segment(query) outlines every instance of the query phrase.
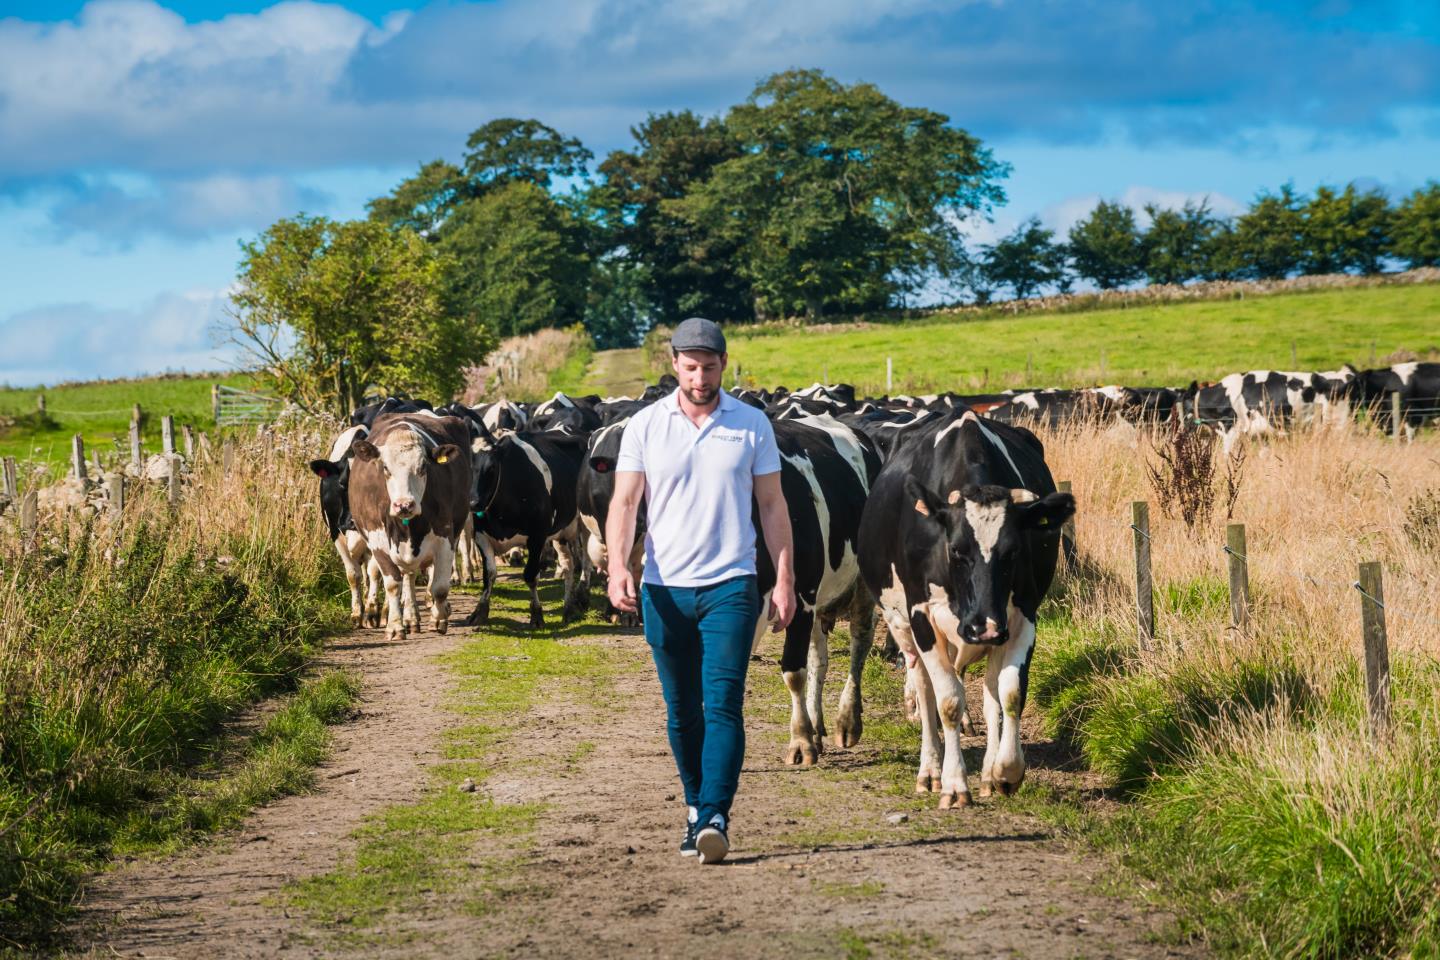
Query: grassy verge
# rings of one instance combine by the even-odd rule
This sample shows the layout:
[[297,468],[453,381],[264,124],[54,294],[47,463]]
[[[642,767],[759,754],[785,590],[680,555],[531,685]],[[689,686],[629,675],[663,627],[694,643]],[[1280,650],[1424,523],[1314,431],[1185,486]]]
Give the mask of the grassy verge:
[[[1101,382],[1178,385],[1252,368],[1333,369],[1348,361],[1364,368],[1398,350],[1424,355],[1440,349],[1434,318],[1440,311],[1440,284],[1421,284],[1290,293],[1238,300],[1141,305],[1084,312],[1041,312],[961,318],[943,314],[895,323],[738,327],[729,328],[731,366],[739,365],[748,384],[799,388],[822,378],[853,383],[870,393],[884,393],[886,357],[894,358],[894,392],[921,392],[933,389],[977,390],[1039,385],[1086,386]],[[655,345],[663,331],[646,342],[652,376],[664,371]]]
[[[445,737],[443,752],[446,762],[432,769],[426,794],[415,803],[393,805],[370,816],[354,835],[358,845],[353,858],[332,871],[291,884],[283,895],[285,906],[333,930],[337,942],[354,946],[369,941],[386,919],[415,914],[424,903],[443,898],[448,908],[482,916],[498,898],[515,892],[513,863],[542,806],[496,802],[488,795],[484,783],[495,774],[505,740],[524,733],[518,721],[552,682],[583,683],[600,692],[615,665],[604,649],[563,643],[566,635],[603,633],[607,628],[592,619],[533,632],[528,629],[528,591],[502,580],[494,596],[490,628],[444,659],[457,681],[447,703],[460,722]],[[578,761],[585,751],[581,743],[568,756],[553,758],[558,765]],[[411,934],[391,926],[384,938],[403,941]],[[476,785],[473,793],[459,789],[466,779]],[[545,590],[548,603],[556,587]]]
[[[247,802],[300,783],[300,768],[323,747],[312,722],[334,715],[347,684],[338,678],[321,681],[275,716],[241,758],[242,773],[202,784],[222,742],[215,739],[222,722],[258,699],[292,689],[311,651],[344,622],[340,583],[314,515],[300,508],[300,493],[312,490],[300,458],[279,458],[257,446],[242,446],[228,476],[214,463],[198,464],[182,504],[171,508],[160,489],[134,488],[124,517],[45,516],[37,546],[21,551],[10,522],[0,529],[0,891],[0,936],[15,944],[43,941],[63,918],[85,875],[118,849],[145,849],[177,842],[190,833],[231,821]],[[319,437],[282,436],[286,447],[313,448]]]

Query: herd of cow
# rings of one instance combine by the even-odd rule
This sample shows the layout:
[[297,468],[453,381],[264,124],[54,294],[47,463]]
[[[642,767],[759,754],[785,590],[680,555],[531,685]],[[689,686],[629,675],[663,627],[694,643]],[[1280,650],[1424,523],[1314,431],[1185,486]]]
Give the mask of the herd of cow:
[[[941,807],[966,805],[970,797],[959,736],[973,731],[962,678],[967,665],[986,659],[983,687],[986,746],[979,783],[981,795],[1013,793],[1026,773],[1019,732],[1039,610],[1057,568],[1062,526],[1076,510],[1072,496],[1057,492],[1040,442],[1022,421],[1054,422],[1073,417],[1185,418],[1223,430],[1227,440],[1307,422],[1337,423],[1361,406],[1389,416],[1382,398],[1399,392],[1409,428],[1440,408],[1440,363],[1412,363],[1381,370],[1307,374],[1255,371],[1183,390],[1125,388],[859,399],[849,385],[816,385],[801,391],[738,390],[734,396],[768,412],[782,459],[781,479],[793,530],[797,613],[786,629],[780,666],[791,700],[790,764],[814,764],[827,734],[822,704],[831,628],[838,617],[850,621],[850,667],[833,727],[836,745],[852,747],[862,735],[860,682],[873,637],[876,606],[906,666],[906,704],[923,729],[916,790],[938,792]],[[324,515],[351,586],[353,622],[379,626],[383,620],[393,639],[419,627],[413,576],[427,569],[433,628],[447,631],[452,573],[472,581],[479,565],[484,590],[467,626],[487,620],[499,553],[523,547],[532,626],[544,623],[538,588],[542,557],[551,546],[564,587],[563,617],[569,619],[587,608],[592,574],[606,570],[604,530],[621,438],[631,416],[676,388],[668,376],[636,398],[556,397],[534,406],[502,400],[474,407],[389,399],[358,409],[325,458],[313,460]],[[762,537],[757,537],[757,573],[764,610],[776,577]],[[644,517],[629,562],[639,582]]]

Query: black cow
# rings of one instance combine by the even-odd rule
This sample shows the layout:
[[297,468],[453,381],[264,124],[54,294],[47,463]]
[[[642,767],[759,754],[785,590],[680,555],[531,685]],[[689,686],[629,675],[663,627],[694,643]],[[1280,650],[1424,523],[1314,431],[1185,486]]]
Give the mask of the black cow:
[[530,416],[527,429],[533,432],[556,430],[574,435],[585,434],[601,426],[601,419],[595,408],[602,402],[598,394],[582,397],[571,397],[557,391],[552,399],[536,406]]
[[502,543],[523,536],[528,554],[523,575],[531,594],[530,625],[543,626],[543,612],[538,595],[538,578],[546,542],[555,540],[559,572],[565,583],[562,617],[566,622],[584,610],[589,601],[583,584],[576,500],[579,474],[587,437],[554,432],[526,431],[506,434],[498,439],[483,427],[472,428],[474,485],[471,498],[474,529],[484,555],[483,594],[466,623],[471,626],[487,621],[496,568],[491,542]]
[[[880,468],[880,457],[873,443],[863,434],[828,416],[772,421],[782,466],[781,481],[793,532],[796,611],[786,630],[780,665],[792,702],[791,739],[783,755],[786,763],[812,765],[823,748],[826,733],[822,704],[829,654],[828,635],[838,613],[848,608],[850,623],[850,673],[840,699],[835,735],[837,746],[854,746],[862,732],[860,684],[864,666],[873,638],[874,600],[859,577],[857,537],[859,518],[872,483]],[[752,507],[757,531],[757,585],[762,595],[761,610],[767,609],[776,574],[760,527],[758,507]],[[754,640],[757,646],[769,626],[762,616]]]
[[971,798],[959,739],[966,709],[964,688],[956,669],[987,657],[984,694],[987,745],[980,780],[982,797],[995,790],[1008,795],[1020,786],[1026,769],[1019,736],[1039,606],[1053,578],[1059,554],[1061,526],[1075,511],[1073,496],[1056,492],[1039,440],[1023,428],[981,420],[973,412],[960,412],[927,426],[888,461],[875,484],[859,525],[859,557],[865,583],[879,598],[883,616],[905,656],[920,708],[922,735],[917,792],[939,790],[941,808],[967,805]]
[[1440,415],[1440,362],[1407,362],[1384,368],[1369,370],[1356,374],[1349,387],[1349,394],[1356,404],[1365,407],[1380,428],[1388,432],[1393,430],[1392,395],[1399,394],[1401,398],[1403,422],[1408,436],[1413,437],[1414,433],[1423,423]]
[[[629,420],[628,416],[590,434],[585,459],[581,466],[577,494],[577,509],[588,534],[586,546],[587,557],[595,570],[604,571],[609,568],[605,535],[605,525],[615,488],[615,470],[625,427]],[[644,554],[645,512],[642,500],[631,557],[627,561],[637,585],[641,580]],[[634,626],[639,624],[638,614],[622,613],[611,608],[607,610],[607,618],[617,618],[622,625]]]

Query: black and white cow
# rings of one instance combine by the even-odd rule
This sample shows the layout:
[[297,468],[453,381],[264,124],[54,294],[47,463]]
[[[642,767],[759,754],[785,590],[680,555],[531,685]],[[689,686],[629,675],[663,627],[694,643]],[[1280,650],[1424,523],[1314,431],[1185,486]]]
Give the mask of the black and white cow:
[[1364,371],[1355,375],[1348,393],[1355,403],[1367,409],[1378,426],[1389,433],[1393,428],[1390,396],[1397,394],[1401,397],[1402,415],[1407,436],[1413,438],[1415,432],[1423,423],[1440,415],[1440,362],[1406,362],[1383,368]]
[[388,397],[384,399],[362,406],[351,412],[351,425],[363,425],[370,429],[378,417],[387,414],[413,413],[434,410],[428,401]]
[[1316,388],[1309,374],[1289,374],[1280,371],[1260,370],[1228,375],[1215,384],[1203,386],[1192,384],[1184,399],[1186,413],[1198,424],[1210,427],[1220,433],[1227,454],[1241,437],[1266,435],[1283,429],[1288,425],[1307,425],[1314,419],[1316,408]]
[[402,614],[402,581],[427,568],[431,572],[429,588],[434,629],[441,634],[447,631],[450,611],[448,600],[456,540],[468,517],[472,467],[466,450],[471,433],[465,421],[455,417],[438,417],[426,412],[382,415],[376,419],[367,437],[353,441],[349,485],[350,507],[356,526],[364,536],[384,578],[388,609],[387,636],[404,637],[407,628]]
[[920,709],[922,734],[917,792],[939,791],[941,808],[967,805],[971,797],[959,739],[966,710],[965,690],[956,670],[985,657],[984,704],[987,743],[980,778],[981,795],[1014,793],[1023,780],[1026,766],[1019,736],[1039,607],[1056,571],[1062,523],[1075,512],[1073,496],[1056,492],[1039,440],[1026,429],[981,420],[973,412],[960,412],[929,426],[888,461],[867,500],[859,531],[859,556],[864,581],[879,599],[883,617],[904,653]]
[[[615,470],[625,427],[629,421],[629,416],[611,423],[590,435],[585,458],[581,468],[577,492],[577,510],[587,533],[586,552],[593,570],[604,571],[608,570],[608,550],[605,539],[605,525],[615,488]],[[636,584],[640,583],[643,572],[645,524],[645,507],[642,499],[633,547],[628,563]],[[606,616],[617,618],[622,625],[634,626],[639,624],[638,614],[623,613],[610,609]]]
[[576,502],[579,475],[587,437],[547,431],[523,431],[496,437],[480,427],[471,445],[474,481],[470,499],[475,531],[484,555],[483,592],[466,625],[486,622],[496,571],[492,543],[504,544],[523,538],[528,552],[523,577],[531,592],[530,625],[540,627],[544,620],[538,593],[540,567],[547,541],[555,541],[559,572],[565,583],[562,617],[566,622],[584,610],[589,600],[585,589]]
[[322,513],[332,541],[344,568],[351,595],[351,622],[354,627],[364,624],[377,628],[380,624],[378,598],[380,583],[379,566],[372,560],[367,540],[356,527],[350,512],[348,487],[354,440],[366,437],[369,431],[363,424],[346,428],[333,442],[327,458],[311,460],[310,467],[319,479],[319,494]]
[[556,430],[574,435],[586,434],[602,425],[600,417],[595,408],[602,401],[599,396],[571,397],[558,390],[551,399],[535,407],[530,416],[527,429],[533,432]]
[[[859,575],[857,534],[860,516],[872,483],[880,469],[880,457],[873,443],[864,435],[829,416],[772,421],[781,463],[781,483],[792,526],[797,609],[785,632],[780,667],[792,701],[791,738],[783,754],[786,763],[812,765],[822,751],[826,731],[823,710],[823,695],[829,655],[828,635],[838,613],[848,610],[850,625],[850,673],[841,696],[836,721],[835,739],[838,746],[853,747],[862,732],[861,677],[873,638],[874,601]],[[756,509],[757,575],[762,611],[767,610],[776,575]],[[757,647],[769,626],[762,615],[754,640]]]

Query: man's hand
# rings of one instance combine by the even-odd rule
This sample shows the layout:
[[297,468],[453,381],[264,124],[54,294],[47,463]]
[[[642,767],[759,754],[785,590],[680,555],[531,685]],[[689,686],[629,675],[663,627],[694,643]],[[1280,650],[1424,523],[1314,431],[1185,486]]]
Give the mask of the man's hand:
[[795,614],[797,602],[792,580],[787,579],[782,581],[778,580],[771,593],[767,619],[770,623],[772,632],[779,633],[786,629]]
[[609,572],[607,593],[611,604],[617,609],[623,612],[634,613],[638,612],[638,607],[636,587],[633,576],[629,570],[623,567],[619,569],[613,569]]

